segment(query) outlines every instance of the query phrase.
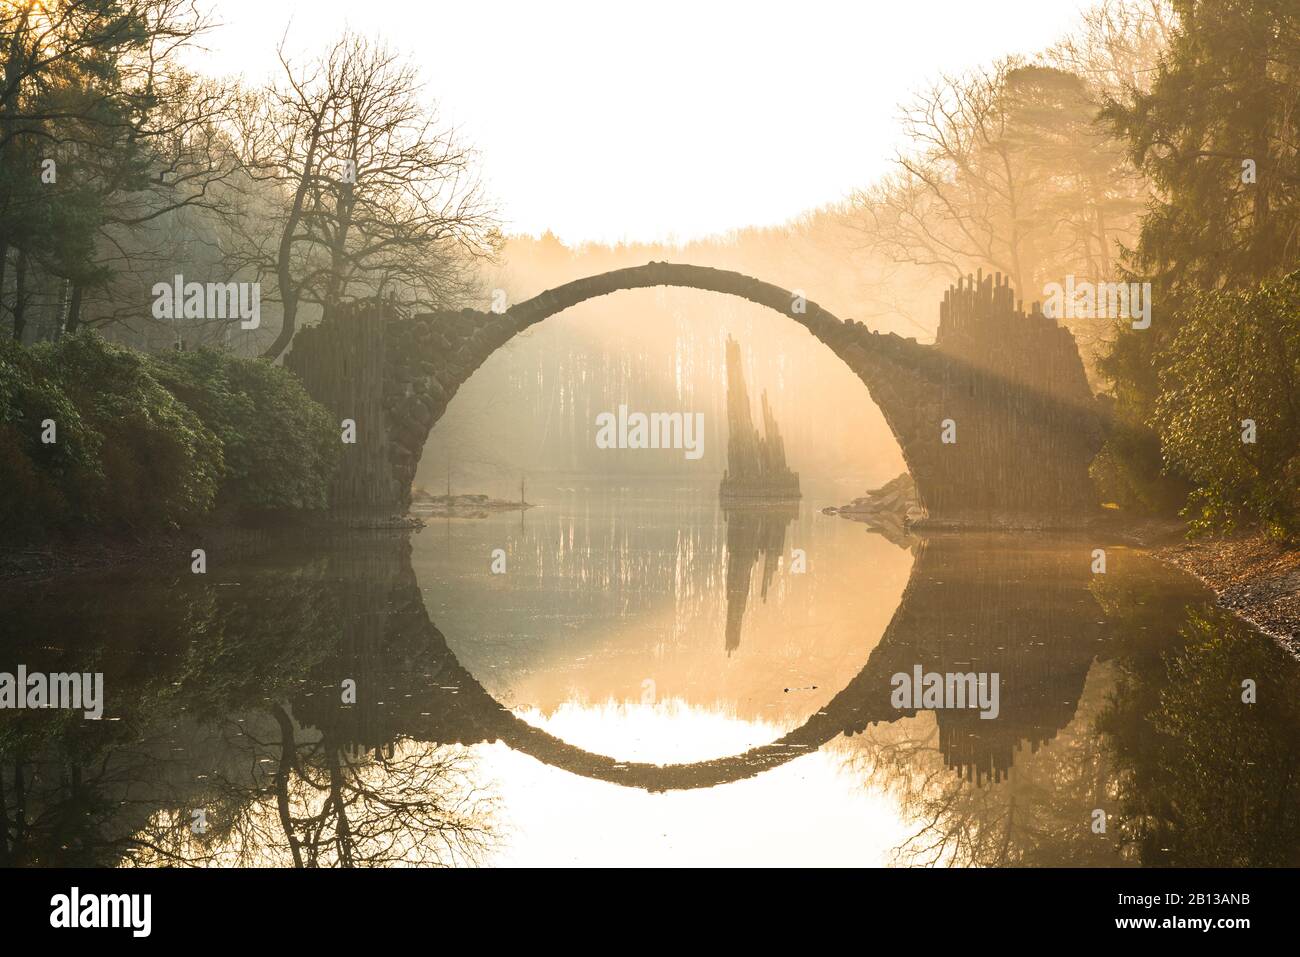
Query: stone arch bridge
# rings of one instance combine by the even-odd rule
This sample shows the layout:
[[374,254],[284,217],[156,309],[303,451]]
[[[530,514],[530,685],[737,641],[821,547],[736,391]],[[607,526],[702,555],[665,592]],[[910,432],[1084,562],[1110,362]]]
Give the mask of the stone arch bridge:
[[[621,290],[675,286],[733,295],[770,308],[801,324],[862,380],[899,444],[932,525],[1042,527],[1077,524],[1097,508],[1087,469],[1102,442],[1101,418],[1072,335],[1035,307],[1025,314],[1002,276],[972,277],[949,289],[942,301],[936,343],[928,345],[843,320],[790,291],[737,272],[684,264],[654,262],[584,278],[553,288],[500,313],[465,310],[405,316],[376,306],[336,310],[318,325],[300,331],[285,364],[302,378],[309,392],[340,418],[357,422],[358,443],[347,448],[332,494],[334,508],[387,514],[407,509],[419,459],[428,437],[460,386],[496,351],[518,333],[578,303]],[[946,420],[955,424],[955,442],[943,442]]]

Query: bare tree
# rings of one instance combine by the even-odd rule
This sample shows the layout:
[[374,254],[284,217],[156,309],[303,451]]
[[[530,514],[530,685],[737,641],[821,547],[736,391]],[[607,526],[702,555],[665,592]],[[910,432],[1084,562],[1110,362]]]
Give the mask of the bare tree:
[[393,297],[419,305],[446,305],[464,295],[472,286],[466,263],[485,250],[491,220],[473,172],[474,158],[423,102],[416,71],[382,46],[348,33],[319,59],[305,66],[294,65],[281,50],[282,81],[263,95],[242,131],[247,167],[254,178],[274,185],[271,231],[255,216],[230,250],[233,266],[273,278],[284,315],[280,331],[264,355],[275,359],[290,345],[303,303],[323,307],[364,298]]
[[[235,865],[356,868],[417,864],[421,866],[461,866],[481,863],[497,842],[497,797],[475,784],[473,762],[466,748],[399,741],[372,752],[342,748],[328,736],[298,727],[282,706],[271,708],[280,735],[262,741],[248,725],[227,722],[222,742],[231,757],[246,757],[236,774],[216,769],[207,776],[202,799],[187,794],[171,810],[155,810],[146,826],[133,833],[123,849],[128,860],[146,867],[165,863],[190,866]],[[211,826],[200,834],[190,829],[188,811],[197,802],[211,811]]]
[[[945,270],[954,279],[980,268],[1005,273],[1023,301],[1033,301],[1047,281],[1060,281],[1068,274],[1094,281],[1110,280],[1122,246],[1133,235],[1148,187],[1127,161],[1123,147],[1095,122],[1102,101],[1081,77],[1066,70],[1009,59],[965,76],[944,78],[905,107],[902,121],[912,149],[897,156],[897,173],[856,197],[868,248],[891,261]],[[1104,337],[1109,323],[1084,319],[1073,330],[1087,341]]]
[[[239,89],[177,72],[158,81],[159,106],[148,122],[132,133],[149,150],[131,180],[122,183],[119,172],[111,168],[96,169],[94,181],[103,185],[102,217],[96,234],[94,254],[82,267],[83,273],[104,278],[90,285],[72,279],[64,315],[64,330],[72,332],[82,323],[99,326],[151,319],[149,288],[197,258],[219,263],[219,228],[243,207],[243,196],[250,184],[229,125],[242,100]],[[194,246],[207,248],[207,254],[191,252]],[[82,163],[95,163],[91,152]]]
[[1081,27],[1046,53],[1047,62],[1077,75],[1087,82],[1098,102],[1105,96],[1117,96],[1127,90],[1147,90],[1156,75],[1160,53],[1166,48],[1178,19],[1170,0],[1103,0],[1100,4],[1083,12]]
[[1008,75],[1018,64],[1007,59],[990,70],[978,70],[965,77],[945,76],[904,108],[901,124],[913,149],[896,157],[899,173],[859,197],[879,249],[894,261],[943,266],[960,277],[974,261],[1009,274],[1016,288],[1023,289],[1035,245],[1043,229],[1031,216],[1031,192],[1036,184],[1023,156],[1024,144],[1013,135],[1010,105],[1003,93]]

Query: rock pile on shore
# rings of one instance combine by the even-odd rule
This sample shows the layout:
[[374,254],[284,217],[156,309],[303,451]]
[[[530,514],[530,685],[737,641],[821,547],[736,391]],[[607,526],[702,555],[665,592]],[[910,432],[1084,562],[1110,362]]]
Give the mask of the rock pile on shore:
[[893,480],[844,506],[830,506],[821,510],[826,514],[835,514],[867,524],[872,531],[879,532],[892,542],[907,547],[912,539],[908,526],[924,517],[924,512],[920,505],[914,482],[909,474],[904,473]]

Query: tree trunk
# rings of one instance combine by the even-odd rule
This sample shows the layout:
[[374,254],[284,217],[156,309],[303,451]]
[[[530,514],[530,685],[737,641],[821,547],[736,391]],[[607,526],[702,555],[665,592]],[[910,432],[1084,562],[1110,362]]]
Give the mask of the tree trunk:
[[26,289],[27,257],[26,252],[20,250],[17,258],[15,272],[15,297],[13,309],[13,333],[15,341],[21,344],[27,323],[26,316]]
[[300,290],[295,289],[292,280],[291,259],[295,235],[303,214],[304,206],[316,169],[316,157],[320,142],[323,121],[321,115],[317,114],[295,194],[294,202],[282,231],[277,252],[277,275],[282,304],[282,322],[280,330],[272,345],[264,352],[262,357],[274,362],[290,344],[296,328],[296,314]]
[[340,867],[353,868],[352,842],[345,804],[342,796],[343,780],[337,749],[329,738],[325,738],[323,742],[326,746],[329,775],[329,793],[336,819],[335,823],[336,841]]
[[297,296],[287,292],[283,298],[282,325],[276,338],[270,347],[261,356],[273,362],[282,354],[289,345],[294,335],[296,324]]
[[74,334],[80,326],[80,316],[83,292],[83,287],[79,284],[74,284],[68,305],[66,321],[61,332],[65,334]]
[[270,711],[279,725],[281,736],[281,756],[275,780],[275,790],[279,819],[290,848],[295,867],[301,869],[303,865],[300,844],[295,832],[291,816],[288,788],[289,780],[294,768],[297,748],[291,720],[281,706],[275,704]]

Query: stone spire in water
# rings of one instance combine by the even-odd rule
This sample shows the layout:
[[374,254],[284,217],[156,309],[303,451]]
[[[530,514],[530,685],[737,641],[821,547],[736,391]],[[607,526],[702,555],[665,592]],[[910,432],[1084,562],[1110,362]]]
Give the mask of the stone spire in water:
[[726,354],[728,427],[728,466],[721,484],[720,495],[725,500],[786,501],[800,498],[798,475],[790,470],[786,462],[783,440],[764,391],[760,397],[764,430],[761,436],[754,426],[739,346],[735,340],[728,336]]

